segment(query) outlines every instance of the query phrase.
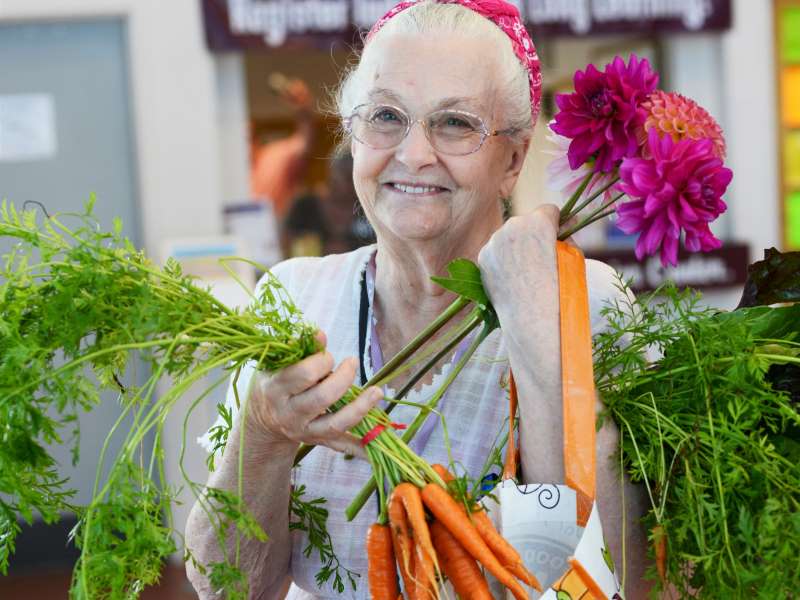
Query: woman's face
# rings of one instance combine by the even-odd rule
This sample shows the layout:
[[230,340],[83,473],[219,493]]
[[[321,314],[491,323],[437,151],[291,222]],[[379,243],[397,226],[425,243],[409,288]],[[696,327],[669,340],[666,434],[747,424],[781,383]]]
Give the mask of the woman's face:
[[[389,236],[403,240],[457,242],[470,235],[487,236],[501,224],[501,198],[509,196],[520,169],[526,148],[502,135],[487,138],[478,152],[461,156],[442,154],[432,147],[421,124],[416,122],[404,140],[394,148],[377,150],[352,140],[354,182],[357,194],[379,237]],[[421,119],[433,111],[445,108],[467,111],[481,117],[489,131],[508,127],[496,98],[497,80],[496,51],[489,42],[457,35],[445,35],[430,39],[417,35],[397,35],[376,39],[370,64],[375,65],[357,103],[393,104],[405,111],[412,120]]]

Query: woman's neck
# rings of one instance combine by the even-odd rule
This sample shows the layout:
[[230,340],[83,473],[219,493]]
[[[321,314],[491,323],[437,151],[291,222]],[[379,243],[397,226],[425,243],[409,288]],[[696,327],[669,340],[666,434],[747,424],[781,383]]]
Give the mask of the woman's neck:
[[455,258],[465,258],[475,261],[480,250],[491,235],[491,230],[456,240],[395,244],[379,237],[376,259],[376,273],[374,307],[382,353],[387,359],[401,349],[417,333],[441,313],[455,299],[453,294],[432,281],[431,276],[446,275],[446,265]]

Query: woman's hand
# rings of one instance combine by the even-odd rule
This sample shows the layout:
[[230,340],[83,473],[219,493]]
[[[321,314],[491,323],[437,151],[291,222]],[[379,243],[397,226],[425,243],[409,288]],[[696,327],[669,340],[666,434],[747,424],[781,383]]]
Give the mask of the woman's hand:
[[[257,374],[250,394],[246,425],[248,430],[270,445],[296,446],[302,443],[326,446],[335,450],[365,456],[357,438],[349,432],[382,397],[380,388],[372,387],[365,390],[351,403],[335,413],[329,414],[325,411],[345,394],[354,381],[357,365],[356,359],[349,357],[334,369],[334,359],[330,352],[324,350],[271,375]],[[320,332],[321,345],[325,345],[325,336]]]
[[543,322],[557,322],[558,308],[558,279],[556,263],[556,241],[558,232],[559,210],[555,205],[548,204],[537,207],[531,214],[513,217],[497,230],[479,254],[478,259],[485,288],[503,326],[504,335],[525,349],[530,341],[536,338]]

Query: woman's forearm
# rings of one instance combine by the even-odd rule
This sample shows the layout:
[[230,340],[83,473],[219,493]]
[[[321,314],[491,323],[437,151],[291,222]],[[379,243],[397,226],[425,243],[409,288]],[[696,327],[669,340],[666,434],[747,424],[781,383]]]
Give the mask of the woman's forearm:
[[553,268],[545,264],[536,271],[535,285],[525,281],[513,282],[504,298],[513,298],[514,302],[503,302],[496,306],[519,397],[519,422],[520,453],[523,479],[527,482],[558,483],[564,481],[563,444],[563,413],[561,395],[561,374],[558,281]]
[[[289,505],[291,490],[290,476],[296,445],[283,442],[272,442],[250,434],[249,429],[245,438],[245,451],[243,457],[243,498],[248,509],[269,536],[265,543],[241,536],[239,566],[247,577],[250,587],[250,598],[264,600],[283,597],[289,574],[291,543],[289,528]],[[236,555],[236,535],[233,527],[226,536],[224,549],[220,547],[215,529],[202,507],[197,502],[192,509],[186,527],[186,545],[200,564],[207,566],[225,559],[234,563]],[[238,488],[239,432],[237,425],[231,433],[227,447],[217,468],[210,476],[207,485],[236,493]],[[202,600],[220,597],[212,587],[207,576],[202,574],[188,561],[187,574]]]

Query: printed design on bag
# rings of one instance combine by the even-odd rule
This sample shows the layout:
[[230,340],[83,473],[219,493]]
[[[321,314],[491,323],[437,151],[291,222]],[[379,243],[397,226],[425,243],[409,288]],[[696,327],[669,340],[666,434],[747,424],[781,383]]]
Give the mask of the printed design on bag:
[[[615,572],[615,568],[614,561],[608,546],[607,540],[604,539],[604,547],[600,549],[601,554],[605,563],[609,570],[614,575],[614,582],[617,590],[619,591],[621,587],[616,577]],[[611,600],[622,599],[618,594],[615,594]]]
[[557,600],[595,600],[595,598],[581,578],[575,570],[570,568],[556,584],[552,588],[556,593]]
[[607,566],[612,574],[615,573],[615,568],[612,556],[608,547],[607,541],[603,540],[605,545],[600,551],[604,561]]
[[[511,536],[510,543],[519,550],[525,565],[542,581],[548,582],[557,580],[570,567],[568,559],[575,550],[574,533],[565,533],[563,538],[559,539],[558,532],[568,529],[561,523],[549,523],[544,535],[526,534],[519,537]],[[563,539],[567,543],[561,543]]]
[[549,510],[555,508],[559,504],[561,497],[561,493],[557,485],[544,484],[530,485],[518,488],[521,494],[525,495],[538,494],[537,499],[541,507]]

